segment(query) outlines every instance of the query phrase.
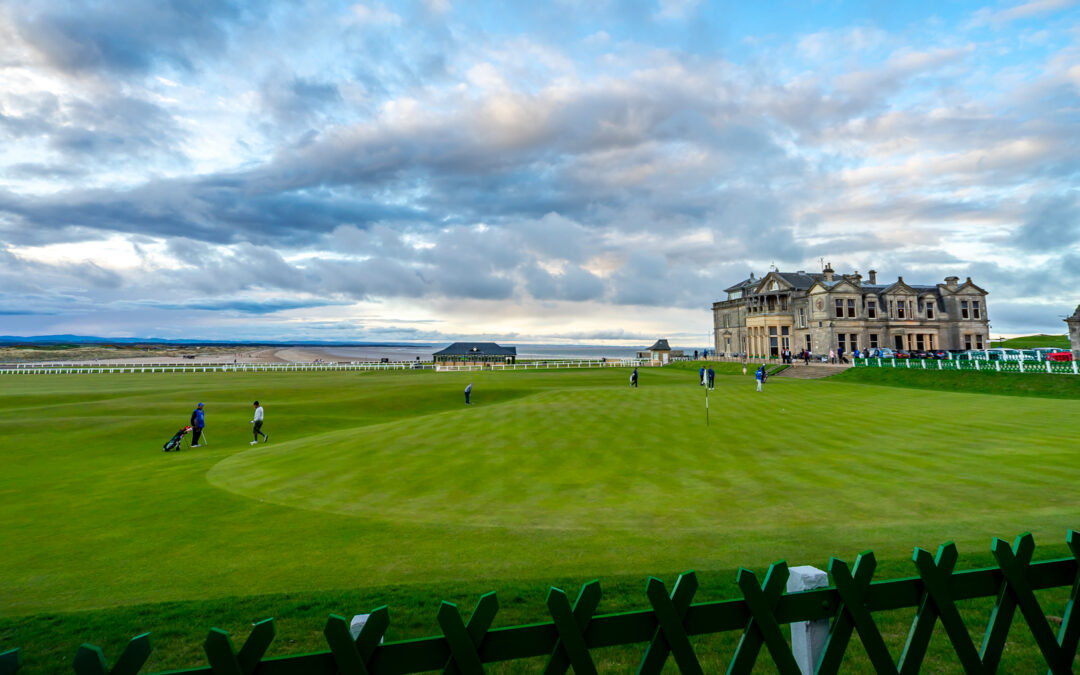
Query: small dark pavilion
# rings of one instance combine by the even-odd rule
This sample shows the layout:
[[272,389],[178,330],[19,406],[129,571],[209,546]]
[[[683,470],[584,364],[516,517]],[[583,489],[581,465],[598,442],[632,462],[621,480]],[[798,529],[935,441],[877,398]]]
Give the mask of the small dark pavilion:
[[516,363],[516,347],[503,347],[491,342],[456,342],[444,349],[433,354],[433,359],[437,363]]

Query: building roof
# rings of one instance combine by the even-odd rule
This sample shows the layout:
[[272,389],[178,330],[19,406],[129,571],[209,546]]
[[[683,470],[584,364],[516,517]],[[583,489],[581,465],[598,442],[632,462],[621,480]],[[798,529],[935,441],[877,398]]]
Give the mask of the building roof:
[[665,350],[670,351],[670,347],[667,339],[658,339],[655,344],[650,347],[648,351],[656,351]]
[[752,273],[751,277],[739,283],[724,290],[724,292],[733,292],[737,290],[752,286],[760,282],[760,279],[755,279]]
[[816,273],[808,273],[801,271],[792,273],[786,272],[781,272],[777,271],[776,274],[785,280],[795,288],[801,290],[808,289],[814,282],[822,279],[824,274]]
[[441,355],[446,356],[516,356],[516,347],[503,347],[491,342],[455,342],[444,349],[433,354],[435,356]]

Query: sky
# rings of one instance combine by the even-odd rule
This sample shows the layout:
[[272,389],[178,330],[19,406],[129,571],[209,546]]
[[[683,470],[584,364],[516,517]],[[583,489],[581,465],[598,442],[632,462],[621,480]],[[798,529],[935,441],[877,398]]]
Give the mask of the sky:
[[0,335],[64,334],[201,339],[370,341],[649,342],[663,336],[681,345],[710,344],[712,303],[752,272],[834,269],[927,285],[966,276],[985,289],[992,334],[1061,333],[1080,298],[1080,1],[980,2],[707,2],[703,0],[554,0],[545,3],[264,1],[0,0]]

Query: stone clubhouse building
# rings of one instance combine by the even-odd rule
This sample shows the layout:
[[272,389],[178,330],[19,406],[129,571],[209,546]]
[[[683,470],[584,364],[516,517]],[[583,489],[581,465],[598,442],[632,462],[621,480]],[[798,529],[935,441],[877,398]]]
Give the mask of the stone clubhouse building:
[[784,348],[798,355],[804,348],[817,356],[842,347],[850,355],[855,349],[952,350],[981,349],[989,347],[989,323],[985,298],[988,292],[973,283],[970,277],[962,284],[956,276],[945,277],[944,283],[932,285],[907,284],[901,276],[891,283],[878,283],[876,271],[871,270],[865,280],[858,272],[836,275],[829,262],[821,273],[771,271],[762,278],[751,277],[724,290],[728,297],[713,304],[715,350],[717,354],[747,354],[752,357],[778,356]]

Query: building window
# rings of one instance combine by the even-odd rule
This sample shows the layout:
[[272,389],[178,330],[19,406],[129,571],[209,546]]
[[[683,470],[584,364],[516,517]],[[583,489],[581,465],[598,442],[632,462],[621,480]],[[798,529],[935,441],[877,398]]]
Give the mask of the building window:
[[867,317],[871,319],[876,318],[876,302],[872,300],[867,302]]
[[843,318],[844,314],[843,305],[843,299],[835,299],[835,317],[839,318]]
[[790,330],[788,326],[782,326],[781,329],[781,335],[784,336],[788,336]]
[[975,337],[976,345],[976,349],[983,349],[983,339],[981,334],[976,334]]
[[846,352],[846,347],[845,334],[840,333],[837,337],[838,341],[838,346],[840,350],[845,350]]
[[869,335],[869,345],[871,349],[877,349],[879,345],[878,340],[878,334],[874,333]]
[[969,319],[969,303],[965,300],[961,300],[961,319]]
[[972,350],[972,334],[964,334],[964,340],[965,350]]
[[812,351],[811,347],[812,345],[811,341],[811,337],[808,333],[805,337],[806,347],[805,347],[808,352]]
[[905,302],[901,300],[897,302],[897,318],[901,319],[905,319]]
[[972,311],[974,319],[980,319],[980,312],[979,301],[972,301]]
[[804,329],[806,326],[805,309],[800,307],[799,310],[799,326]]
[[916,334],[916,349],[921,351],[926,348],[924,338],[924,334]]
[[850,318],[855,318],[856,314],[856,304],[854,299],[847,299],[847,316]]
[[934,300],[930,300],[932,301],[927,302],[925,307],[926,317],[928,319],[934,319]]
[[859,348],[858,347],[857,334],[850,334],[850,349],[853,351]]
[[776,336],[777,334],[777,327],[775,326],[772,326],[768,327],[768,334],[771,336]]

